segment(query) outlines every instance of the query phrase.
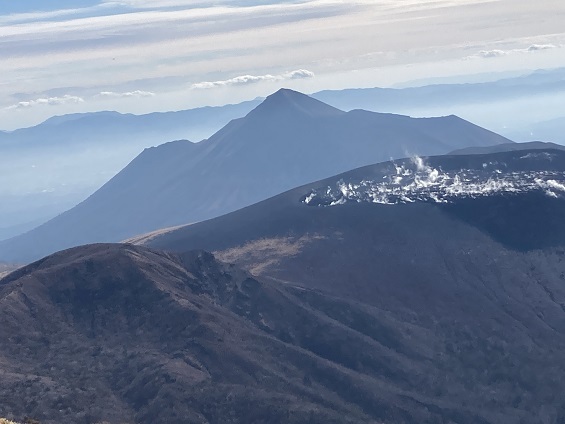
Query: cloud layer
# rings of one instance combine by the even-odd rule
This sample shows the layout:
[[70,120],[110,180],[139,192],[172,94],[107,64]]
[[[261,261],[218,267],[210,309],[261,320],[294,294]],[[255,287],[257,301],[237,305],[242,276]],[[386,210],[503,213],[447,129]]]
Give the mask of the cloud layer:
[[264,81],[278,81],[302,79],[313,78],[316,74],[307,70],[301,69],[277,75],[271,75],[269,74],[257,76],[251,75],[244,75],[224,80],[209,82],[204,82],[196,83],[191,85],[191,89],[208,89],[217,87],[221,87],[237,85],[245,85],[252,84]]
[[554,49],[560,47],[553,44],[533,44],[526,48],[518,48],[507,50],[496,49],[490,50],[482,50],[476,55],[471,56],[468,58],[494,58],[501,57],[516,53],[529,53],[547,50]]
[[73,104],[79,103],[83,103],[84,99],[80,97],[71,95],[64,95],[66,96],[58,97],[39,98],[34,100],[22,101],[17,103],[6,107],[7,110],[16,109],[22,109],[31,108],[37,106],[54,106],[72,103]]
[[107,91],[103,91],[99,93],[96,97],[117,98],[135,98],[152,97],[156,94],[148,91],[136,90],[135,91],[116,93],[118,92]]

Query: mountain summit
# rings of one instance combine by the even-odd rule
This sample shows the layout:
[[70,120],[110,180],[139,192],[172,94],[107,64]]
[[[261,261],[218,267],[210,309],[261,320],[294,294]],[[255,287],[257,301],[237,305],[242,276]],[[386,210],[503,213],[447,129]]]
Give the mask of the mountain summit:
[[454,116],[437,118],[416,119],[405,116],[359,111],[343,112],[295,91],[281,90],[268,98],[245,117],[231,122],[210,138],[199,143],[177,142],[146,150],[104,186],[81,204],[32,231],[16,238],[0,243],[0,261],[28,261],[67,247],[94,242],[119,241],[132,236],[161,228],[205,220],[241,208],[300,185],[365,165],[413,154],[429,155],[446,153],[455,149],[471,146],[486,146],[511,142],[502,137]]
[[286,118],[293,115],[299,116],[300,115],[308,117],[339,116],[346,113],[336,108],[297,91],[282,88],[268,97],[257,107],[253,111],[249,113],[248,117],[261,117],[274,116]]

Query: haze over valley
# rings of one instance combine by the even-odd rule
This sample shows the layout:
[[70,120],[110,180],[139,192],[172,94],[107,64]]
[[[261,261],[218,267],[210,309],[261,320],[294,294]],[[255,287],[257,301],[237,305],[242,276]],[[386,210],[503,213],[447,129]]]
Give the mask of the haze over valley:
[[[264,99],[256,99],[239,104],[172,112],[136,115],[105,112],[68,115],[52,118],[34,127],[0,134],[0,146],[2,169],[2,194],[8,206],[0,209],[0,239],[6,239],[33,228],[84,200],[116,174],[144,149],[171,141],[183,139],[198,142],[211,136],[231,120],[243,117]],[[311,96],[343,110],[363,109],[378,112],[403,114],[416,117],[442,116],[455,114],[516,141],[541,140],[565,144],[563,120],[559,112],[565,109],[565,87],[563,83],[564,69],[558,69],[490,82],[467,84],[445,84],[395,89],[361,89],[317,92]]]

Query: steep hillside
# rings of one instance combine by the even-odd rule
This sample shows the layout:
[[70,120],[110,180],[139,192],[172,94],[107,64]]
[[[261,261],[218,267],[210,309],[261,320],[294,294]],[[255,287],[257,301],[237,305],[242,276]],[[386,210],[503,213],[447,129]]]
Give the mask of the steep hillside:
[[[461,381],[460,403],[467,406],[478,392],[489,393],[478,410],[499,415],[486,418],[486,422],[560,423],[565,417],[565,403],[554,395],[562,389],[559,353],[565,338],[565,151],[548,149],[479,155],[435,157],[369,166],[296,189],[223,217],[146,237],[141,241],[154,247],[178,251],[198,247],[215,250],[218,257],[248,269],[260,278],[293,286],[297,285],[386,311],[396,320],[416,325],[436,343],[430,348],[434,356],[430,363],[444,370],[443,379],[450,382]],[[444,400],[458,391],[443,385],[438,391],[422,389],[426,393]]]
[[[537,149],[486,154],[443,156],[389,162],[365,167],[313,183],[212,220],[146,236],[138,240],[169,253],[132,245],[90,245],[63,251],[14,272],[0,282],[0,341],[0,415],[19,420],[26,414],[47,423],[138,422],[173,423],[365,423],[560,424],[565,418],[563,355],[565,340],[565,151]],[[208,253],[193,248],[213,249],[224,264]]]
[[[230,265],[224,265],[205,252],[190,252],[177,256],[125,245],[94,245],[64,251],[29,266],[0,281],[0,338],[9,342],[0,344],[0,414],[13,418],[30,416],[44,423],[144,422],[161,423],[412,423],[452,421],[462,423],[493,422],[501,413],[476,407],[486,398],[477,390],[464,390],[462,378],[454,374],[452,383],[443,380],[444,367],[454,366],[445,361],[435,362],[444,347],[442,339],[415,323],[400,321],[384,309],[342,300],[298,287],[260,282]],[[517,418],[525,412],[512,410],[508,417]],[[469,395],[465,406],[459,402],[463,394]]]

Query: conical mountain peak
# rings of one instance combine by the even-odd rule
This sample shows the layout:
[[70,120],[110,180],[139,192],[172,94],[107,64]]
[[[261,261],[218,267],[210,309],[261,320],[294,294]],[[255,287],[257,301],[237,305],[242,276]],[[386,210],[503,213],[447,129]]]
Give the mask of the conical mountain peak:
[[292,90],[283,88],[269,96],[255,109],[250,114],[250,116],[257,115],[285,114],[290,113],[299,113],[311,116],[327,116],[344,114],[344,112],[327,104],[299,92]]

